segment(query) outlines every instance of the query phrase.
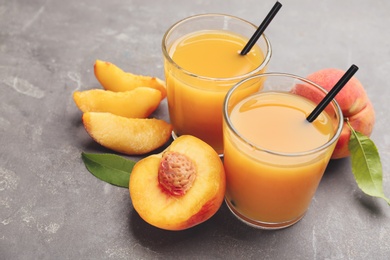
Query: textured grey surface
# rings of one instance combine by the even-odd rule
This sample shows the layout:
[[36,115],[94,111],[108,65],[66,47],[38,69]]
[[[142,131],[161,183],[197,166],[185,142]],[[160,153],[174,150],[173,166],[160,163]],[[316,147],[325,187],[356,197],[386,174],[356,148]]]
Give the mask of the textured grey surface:
[[[233,217],[224,204],[212,219],[194,228],[180,232],[170,232],[157,229],[147,224],[134,212],[127,190],[104,183],[87,172],[80,158],[81,151],[108,152],[89,138],[81,123],[81,114],[74,104],[71,96],[73,91],[100,87],[93,74],[93,64],[96,59],[111,61],[127,71],[163,77],[163,68],[160,44],[164,32],[174,22],[189,15],[212,12],[233,14],[258,24],[275,2],[270,0],[226,1],[163,1],[141,0],[135,1],[105,0],[0,0],[0,259],[249,259],[390,259],[390,208],[383,200],[367,197],[358,189],[351,172],[349,159],[331,161],[307,214],[303,220],[290,228],[279,231],[260,231],[243,225]],[[347,69],[353,62],[361,68],[356,75],[364,85],[377,113],[377,119],[372,138],[377,145],[382,158],[385,193],[390,197],[390,144],[388,103],[390,92],[388,80],[390,68],[389,1],[339,0],[316,1],[308,0],[281,1],[284,5],[266,33],[272,42],[273,52],[270,71],[288,72],[304,76],[321,68],[330,67]],[[168,120],[166,100],[153,116]]]

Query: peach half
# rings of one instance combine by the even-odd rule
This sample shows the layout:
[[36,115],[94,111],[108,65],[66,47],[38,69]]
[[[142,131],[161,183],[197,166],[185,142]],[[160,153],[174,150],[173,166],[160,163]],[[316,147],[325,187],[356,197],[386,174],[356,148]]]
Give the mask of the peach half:
[[109,90],[94,89],[82,91],[75,91],[73,94],[74,101],[78,107],[83,112],[109,112],[113,114],[130,118],[146,118],[158,107],[161,101],[161,92],[155,89],[144,87],[140,87],[129,91],[119,92],[107,91]]
[[224,199],[226,182],[224,170],[222,162],[215,150],[206,143],[195,137],[188,135],[184,135],[174,140],[168,148],[161,153],[149,156],[137,162],[130,175],[129,190],[133,206],[142,219],[148,223],[156,227],[167,230],[181,230],[189,228],[199,224],[207,220],[217,212]]
[[[364,88],[360,81],[356,77],[352,77],[335,97],[335,99],[341,108],[344,118],[349,121],[354,130],[359,132],[369,137],[372,133],[375,121],[375,112],[371,102],[368,97]],[[309,75],[309,76],[306,78],[319,85],[328,91],[330,91],[333,87],[345,73],[345,71],[332,68],[320,70]],[[332,159],[337,159],[347,157],[350,155],[348,145],[351,135],[351,131],[346,122],[344,122],[343,129],[334,151],[332,155]],[[319,102],[322,98],[322,95],[312,89],[308,88],[307,85],[298,85],[293,88],[292,92],[305,97],[315,102]]]
[[114,151],[130,155],[137,155],[149,153],[165,144],[170,139],[172,128],[172,126],[163,120],[152,118],[127,118],[105,112],[87,112],[83,114],[82,119],[84,126],[87,132],[96,142],[105,147]]
[[164,99],[166,96],[166,87],[164,81],[156,77],[147,76],[143,75],[136,75],[129,72],[125,72],[114,64],[106,61],[96,60],[94,67],[94,72],[95,76],[100,83],[104,89],[113,91],[117,92],[126,91],[134,89],[138,87],[148,87],[156,89],[161,92],[161,99]]

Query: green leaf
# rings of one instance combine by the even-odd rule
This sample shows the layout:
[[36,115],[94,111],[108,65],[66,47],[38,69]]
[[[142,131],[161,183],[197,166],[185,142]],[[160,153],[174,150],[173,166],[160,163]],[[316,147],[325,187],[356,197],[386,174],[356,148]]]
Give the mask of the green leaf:
[[361,190],[368,195],[384,199],[390,206],[390,201],[385,195],[383,190],[382,177],[382,166],[377,148],[372,140],[368,137],[354,130],[347,120],[347,124],[351,130],[351,136],[348,145],[351,155],[352,171],[355,177],[356,182]]
[[136,162],[113,154],[98,154],[86,153],[82,152],[82,159],[88,171],[101,180],[116,186],[127,188],[129,187],[129,182],[130,174]]

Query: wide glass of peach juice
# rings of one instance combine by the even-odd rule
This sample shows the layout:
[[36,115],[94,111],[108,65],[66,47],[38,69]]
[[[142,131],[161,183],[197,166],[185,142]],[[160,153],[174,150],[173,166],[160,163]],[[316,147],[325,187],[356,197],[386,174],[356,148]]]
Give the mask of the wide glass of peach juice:
[[263,35],[247,55],[241,56],[240,52],[257,28],[252,24],[242,19],[231,16],[219,14],[204,14],[190,17],[178,22],[168,29],[163,39],[162,46],[164,57],[164,65],[167,88],[167,96],[170,119],[173,126],[173,137],[187,134],[196,136],[212,146],[220,155],[223,151],[222,126],[222,109],[224,97],[230,88],[244,78],[264,72],[271,57],[271,48],[268,39]]
[[[278,229],[290,226],[300,220],[307,210],[314,195],[331,156],[342,129],[343,117],[338,105],[334,100],[311,124],[305,119],[317,105],[313,102],[299,95],[302,91],[321,95],[321,100],[327,92],[317,85],[300,77],[288,74],[272,73],[266,73],[249,78],[238,84],[229,91],[224,102],[224,120],[223,124],[224,138],[224,164],[227,180],[226,202],[231,211],[242,221],[252,226],[265,229]],[[259,92],[246,94],[246,88],[251,85],[251,81],[258,82],[261,78],[263,83],[263,88]]]

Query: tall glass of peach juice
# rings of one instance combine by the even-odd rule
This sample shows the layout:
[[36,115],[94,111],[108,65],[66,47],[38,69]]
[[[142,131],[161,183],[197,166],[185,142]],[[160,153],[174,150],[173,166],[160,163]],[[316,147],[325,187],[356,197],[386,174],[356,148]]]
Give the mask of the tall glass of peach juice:
[[[303,78],[291,74],[271,73],[264,73],[244,80],[237,84],[227,93],[223,108],[224,164],[227,181],[227,187],[225,199],[228,206],[235,216],[244,222],[254,227],[265,229],[279,229],[292,225],[301,219],[307,210],[319,184],[341,132],[343,123],[343,117],[338,104],[333,100],[319,116],[310,124],[306,119],[317,104],[310,100],[302,97],[299,93],[306,93],[306,96],[312,96],[314,100],[320,100],[326,95],[326,91],[319,86]],[[246,90],[259,81],[263,83],[263,88],[256,92]]]
[[257,43],[246,56],[239,53],[244,47],[257,28],[255,25],[236,17],[220,14],[203,14],[190,17],[178,22],[168,29],[163,38],[162,45],[164,60],[165,77],[167,86],[167,96],[170,119],[173,129],[173,138],[184,134],[196,136],[212,146],[220,155],[223,151],[222,124],[222,108],[225,95],[230,88],[244,78],[264,72],[271,57],[271,46],[265,35],[261,36]]

